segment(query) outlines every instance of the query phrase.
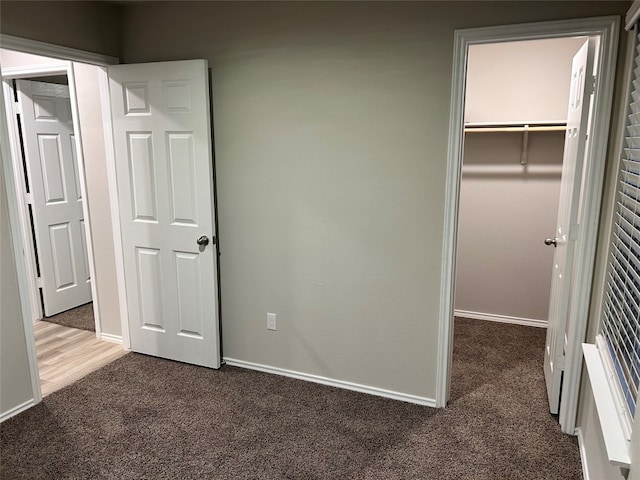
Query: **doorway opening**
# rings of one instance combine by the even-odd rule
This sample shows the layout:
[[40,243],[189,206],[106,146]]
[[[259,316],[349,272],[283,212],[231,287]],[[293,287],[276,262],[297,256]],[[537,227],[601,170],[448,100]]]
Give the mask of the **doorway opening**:
[[[471,385],[452,385],[452,398],[471,393],[462,390],[489,384],[499,375],[524,362],[536,367],[544,356],[545,338],[551,295],[554,249],[553,244],[545,245],[544,237],[555,237],[561,189],[573,58],[588,41],[585,37],[558,38],[470,45],[466,75],[464,149],[460,188],[457,249],[454,338],[454,362],[464,362],[467,370],[474,370],[474,355],[485,359],[494,358],[495,362],[485,362],[485,371],[476,371]],[[464,349],[467,336],[477,337],[472,350]],[[543,414],[546,407],[543,395],[537,406]],[[486,321],[499,322],[503,325],[487,325]],[[534,369],[534,379],[542,372]]]
[[[101,339],[123,344],[120,349],[142,351],[141,344],[132,345],[129,326],[133,325],[144,333],[165,334],[161,351],[147,353],[217,368],[220,363],[218,307],[209,292],[211,285],[217,292],[217,246],[213,213],[213,173],[208,71],[206,61],[200,60],[119,66],[116,58],[4,36],[4,46],[23,52],[54,54],[64,59],[63,64],[6,68],[3,60],[3,77],[22,78],[39,74],[66,73],[69,80],[72,116],[75,127],[79,175],[83,198],[90,192],[91,208],[83,201],[89,247],[95,248],[96,256],[88,251],[89,263],[101,261],[102,273],[110,269],[111,275],[97,277],[91,272],[93,300],[103,306],[96,308],[96,335]],[[20,289],[23,319],[35,404],[41,400],[37,357],[32,314],[38,310],[37,285],[22,251],[32,236],[19,179],[20,163],[5,162],[11,228],[19,240],[13,246]],[[146,246],[124,242],[137,231],[161,222],[163,227],[142,238]],[[180,286],[166,294],[158,288],[161,272]],[[125,245],[136,258],[125,270]],[[163,121],[155,134],[151,135],[151,116]],[[130,123],[142,118],[150,125],[142,131]],[[130,322],[130,311],[144,314],[143,321]],[[181,355],[200,355],[205,360],[176,358],[175,352]],[[166,234],[177,231],[177,227],[189,229],[189,235]],[[0,106],[13,105],[10,93]],[[3,143],[3,153],[8,157],[8,141]],[[100,202],[94,202],[96,191],[101,191]],[[153,347],[155,340],[148,338],[145,345]],[[101,235],[90,235],[94,226]],[[155,92],[152,102],[146,92]],[[87,189],[92,181],[96,190]],[[166,138],[167,143],[153,139]]]
[[21,235],[14,233],[23,239],[23,256],[16,260],[23,263],[28,276],[27,287],[21,294],[29,298],[22,303],[29,305],[30,318],[39,368],[37,377],[42,395],[47,395],[119,356],[122,351],[122,346],[101,340],[101,327],[95,278],[95,262],[88,219],[87,190],[72,72],[70,62],[3,49],[0,53],[3,67],[3,88],[13,168],[13,180],[19,212]]
[[[456,308],[469,314],[472,310],[455,303],[458,227],[458,219],[462,208],[463,155],[465,141],[487,143],[488,136],[498,132],[465,132],[465,86],[470,50],[472,46],[510,42],[585,37],[589,39],[580,50],[580,62],[572,64],[570,103],[565,125],[552,119],[539,126],[547,129],[558,127],[570,132],[565,137],[565,152],[570,151],[574,162],[567,163],[567,155],[563,160],[563,171],[571,165],[572,170],[562,174],[558,223],[552,231],[534,239],[542,248],[545,237],[558,246],[554,250],[554,277],[552,291],[556,291],[558,272],[566,281],[562,295],[551,296],[549,301],[552,318],[561,319],[564,323],[557,327],[552,320],[548,325],[545,352],[545,378],[547,386],[550,411],[554,410],[551,398],[563,396],[559,409],[559,422],[564,433],[574,434],[581,369],[580,343],[585,336],[593,271],[602,186],[611,111],[619,24],[617,16],[596,18],[462,30],[455,31],[455,37],[444,239],[442,273],[442,301],[440,310],[439,359],[437,396],[437,406],[445,406],[450,396],[454,317]],[[520,125],[516,125],[519,151],[514,169],[521,168],[536,158],[531,149],[542,135],[553,136],[555,131],[532,131],[535,119],[528,118]],[[539,286],[525,283],[522,296],[530,297],[528,290]],[[511,321],[528,318],[500,312]],[[541,163],[539,167],[551,170],[559,167]],[[552,372],[553,382],[548,381],[547,370]],[[547,368],[548,357],[554,362],[552,368]],[[547,350],[562,354],[547,356]],[[466,125],[469,129],[487,125]],[[570,252],[563,257],[558,255],[559,251]],[[560,222],[561,218],[569,220],[567,224]],[[499,315],[488,319],[498,320]],[[561,213],[571,213],[565,218]],[[562,186],[566,178],[567,187]]]

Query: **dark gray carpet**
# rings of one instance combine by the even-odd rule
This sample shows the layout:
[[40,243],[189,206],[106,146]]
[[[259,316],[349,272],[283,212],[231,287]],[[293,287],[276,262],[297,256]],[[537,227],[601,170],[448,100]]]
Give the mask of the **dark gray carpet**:
[[91,331],[95,332],[95,323],[93,307],[93,303],[89,303],[84,305],[83,305],[61,313],[50,317],[44,317],[43,320],[49,322],[58,324],[63,326],[85,330]]
[[267,374],[230,367],[215,371],[131,353],[76,383],[47,397],[41,404],[3,423],[0,428],[1,479],[370,479],[581,479],[580,459],[575,439],[563,434],[547,410],[541,363],[545,333],[542,329],[460,319],[456,321],[452,401],[449,409],[437,410]]

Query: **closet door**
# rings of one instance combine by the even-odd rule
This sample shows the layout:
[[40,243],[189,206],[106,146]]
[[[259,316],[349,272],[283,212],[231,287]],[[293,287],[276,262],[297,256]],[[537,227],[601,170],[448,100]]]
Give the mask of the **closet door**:
[[557,225],[554,238],[547,239],[546,243],[555,246],[553,270],[544,364],[544,371],[551,414],[558,414],[565,353],[565,335],[569,310],[571,281],[575,246],[579,233],[577,223],[580,199],[582,172],[586,149],[591,98],[593,91],[593,71],[595,47],[595,40],[587,40],[574,57],[572,65],[571,83],[563,161],[563,165]]

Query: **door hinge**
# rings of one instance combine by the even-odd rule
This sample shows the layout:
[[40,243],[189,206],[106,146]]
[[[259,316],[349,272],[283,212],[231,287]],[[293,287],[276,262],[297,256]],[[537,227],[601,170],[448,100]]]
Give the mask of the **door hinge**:
[[566,358],[564,354],[557,357],[556,356],[555,367],[557,369],[563,371],[565,367],[565,360]]
[[25,196],[25,200],[26,204],[30,205],[33,204],[33,194],[31,193],[26,193]]
[[571,242],[577,240],[580,232],[580,228],[578,224],[575,224],[570,226],[568,238]]
[[22,115],[23,113],[21,104],[19,101],[15,101],[13,104],[14,108],[14,113],[17,115]]
[[43,288],[43,281],[42,277],[37,277],[36,280],[36,287],[39,288]]
[[588,94],[592,94],[595,93],[596,81],[596,76],[590,76],[588,80],[589,83],[588,84],[586,87],[586,91]]

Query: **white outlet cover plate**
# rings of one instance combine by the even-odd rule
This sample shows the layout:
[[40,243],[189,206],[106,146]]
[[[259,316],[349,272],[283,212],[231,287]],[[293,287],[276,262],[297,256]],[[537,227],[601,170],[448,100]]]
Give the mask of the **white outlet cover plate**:
[[267,313],[267,329],[270,330],[276,330],[276,314],[272,313]]

